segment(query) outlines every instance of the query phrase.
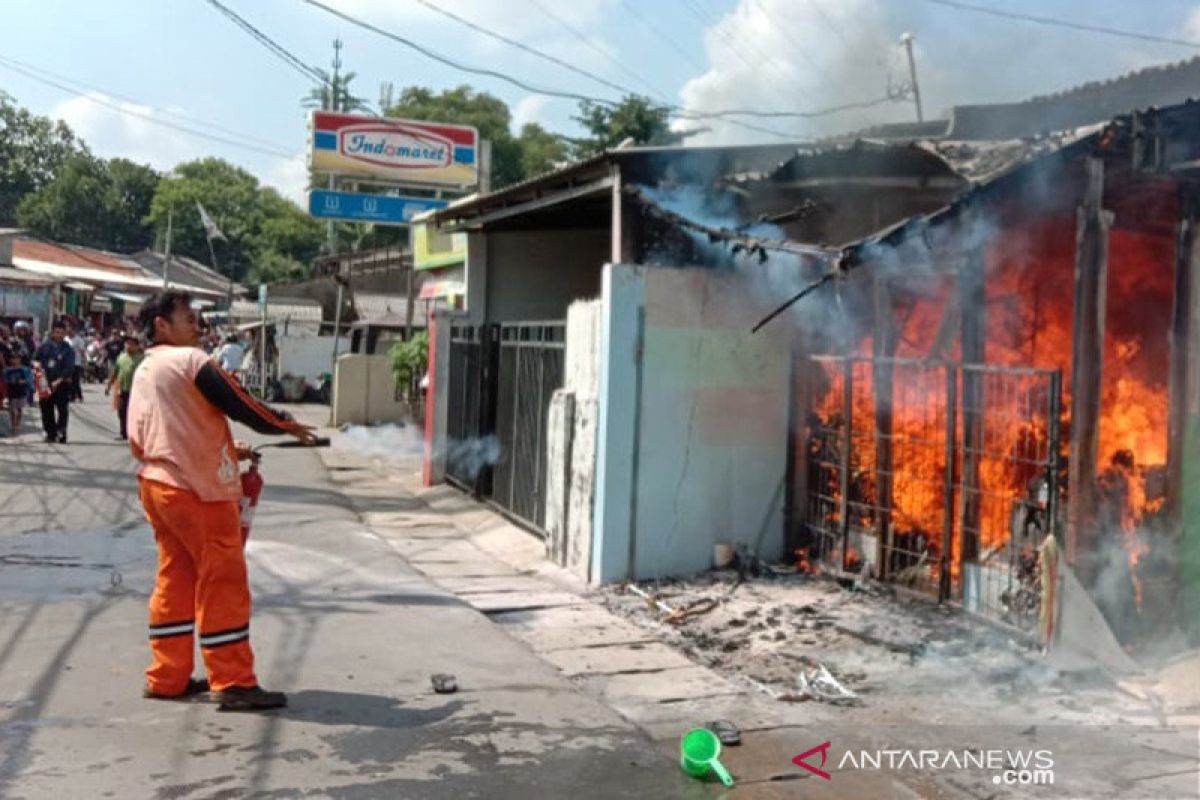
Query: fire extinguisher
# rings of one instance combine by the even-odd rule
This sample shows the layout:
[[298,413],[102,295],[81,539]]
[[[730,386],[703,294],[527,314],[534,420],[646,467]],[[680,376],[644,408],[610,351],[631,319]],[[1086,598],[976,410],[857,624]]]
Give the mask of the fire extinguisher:
[[262,455],[261,450],[266,447],[326,447],[330,446],[330,439],[321,436],[312,443],[307,445],[297,442],[283,442],[261,445],[253,450],[247,470],[241,473],[241,495],[239,503],[240,525],[244,547],[247,542],[256,508],[264,487],[264,480],[259,470],[259,465]]
[[40,363],[35,363],[33,369],[35,392],[39,400],[45,400],[50,397],[51,393],[50,387],[44,369]]
[[241,474],[241,495],[239,506],[241,531],[244,547],[247,542],[254,516],[264,485],[264,480],[258,468],[260,456],[256,451],[250,461],[248,469]]

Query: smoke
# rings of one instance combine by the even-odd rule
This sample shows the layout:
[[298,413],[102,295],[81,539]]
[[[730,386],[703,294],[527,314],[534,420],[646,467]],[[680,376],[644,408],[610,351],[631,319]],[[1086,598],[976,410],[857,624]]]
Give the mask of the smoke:
[[[378,459],[394,466],[410,468],[423,459],[427,450],[421,427],[392,424],[375,426],[351,425],[335,436],[332,443],[334,447]],[[451,440],[433,451],[434,458],[444,455],[446,460],[460,476],[474,479],[483,468],[497,464],[502,454],[500,442],[494,434],[467,440]]]
[[[708,112],[745,108],[806,112],[881,99],[892,93],[902,96],[871,108],[842,111],[807,120],[742,118],[746,122],[771,129],[799,141],[855,131],[883,123],[916,121],[914,100],[901,91],[911,82],[900,36],[914,33],[914,52],[925,119],[944,118],[952,105],[1019,101],[1102,80],[1185,55],[1149,44],[992,18],[926,3],[882,0],[741,0],[705,33],[708,70],[686,83],[680,93],[682,104],[691,111]],[[727,120],[682,120],[677,122],[678,129],[708,128],[688,141],[694,144],[723,144],[778,140],[780,136],[739,126]],[[1156,23],[1164,30],[1200,30],[1200,11],[1177,15],[1156,9]]]
[[[686,83],[681,92],[682,104],[688,109],[711,112],[735,108],[781,109],[806,111],[880,99],[908,82],[907,67],[901,56],[897,37],[905,28],[892,20],[882,0],[742,0],[706,34],[706,47],[710,65],[708,71]],[[883,104],[872,109],[849,111],[809,120],[752,120],[757,125],[781,131],[798,138],[812,138],[883,122],[913,119],[911,102]],[[711,130],[690,140],[698,145],[772,139],[769,134],[752,132],[729,121],[705,120]],[[697,123],[683,121],[680,128],[695,128]],[[917,43],[918,59],[924,54]]]

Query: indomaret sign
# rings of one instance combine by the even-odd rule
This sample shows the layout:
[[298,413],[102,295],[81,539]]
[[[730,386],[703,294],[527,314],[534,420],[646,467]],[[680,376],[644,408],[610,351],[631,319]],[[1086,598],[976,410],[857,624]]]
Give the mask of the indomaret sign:
[[477,183],[477,130],[470,127],[317,111],[312,114],[310,152],[310,166],[314,171],[367,176],[389,182],[465,186]]

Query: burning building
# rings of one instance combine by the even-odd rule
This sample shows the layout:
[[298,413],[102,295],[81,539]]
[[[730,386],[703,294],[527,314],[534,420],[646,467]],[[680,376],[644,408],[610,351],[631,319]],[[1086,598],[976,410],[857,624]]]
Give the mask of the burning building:
[[[1200,533],[1190,515],[1197,407],[1197,354],[1194,344],[1196,195],[1192,182],[1200,142],[1200,106],[1188,104],[1118,118],[1107,124],[1036,141],[924,145],[971,185],[936,211],[914,215],[842,247],[834,281],[805,302],[835,305],[843,321],[802,330],[798,343],[791,542],[828,568],[873,574],[1021,627],[1033,627],[1041,606],[1039,548],[1052,535],[1120,639],[1129,645],[1180,623],[1194,601],[1193,542]],[[801,155],[771,177],[786,187],[803,187],[811,157]],[[817,218],[792,235],[809,241],[826,239]]]
[[[596,582],[677,574],[707,566],[714,542],[739,542],[764,557],[798,559],[805,568],[865,574],[1029,631],[1046,615],[1046,542],[1055,542],[1119,637],[1128,644],[1187,618],[1200,600],[1200,509],[1192,498],[1200,452],[1200,352],[1192,343],[1198,304],[1195,177],[1200,176],[1200,105],[1188,104],[1119,117],[1087,128],[1013,141],[852,142],[821,147],[695,151],[679,148],[620,150],[436,214],[434,222],[469,233],[465,316],[435,321],[433,442],[497,435],[500,462],[457,480],[521,517],[550,539],[552,551],[577,553],[579,573]],[[775,316],[769,312],[790,296],[803,299]]]

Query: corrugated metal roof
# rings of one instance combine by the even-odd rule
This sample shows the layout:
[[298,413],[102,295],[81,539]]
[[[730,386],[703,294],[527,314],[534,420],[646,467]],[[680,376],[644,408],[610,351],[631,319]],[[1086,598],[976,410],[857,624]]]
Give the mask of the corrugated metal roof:
[[[268,300],[267,309],[267,318],[273,321],[286,319],[297,322],[322,322],[322,308],[316,301],[297,298],[289,298],[276,301]],[[234,300],[229,314],[233,319],[252,321],[261,317],[257,303],[243,300]]]
[[[376,293],[356,292],[353,300],[359,323],[365,323],[375,325],[405,325],[407,309],[407,296]],[[425,326],[425,310],[423,301],[417,300],[414,304],[414,324]]]

